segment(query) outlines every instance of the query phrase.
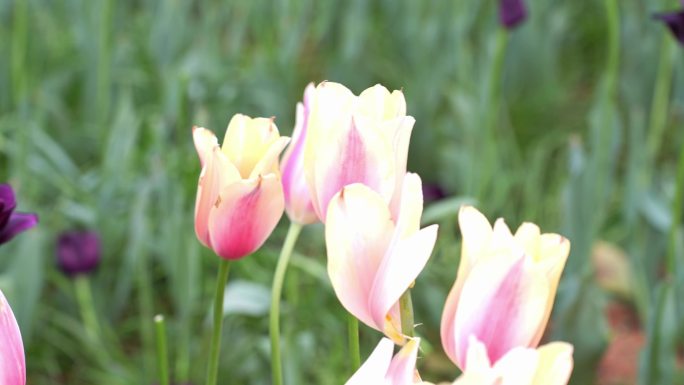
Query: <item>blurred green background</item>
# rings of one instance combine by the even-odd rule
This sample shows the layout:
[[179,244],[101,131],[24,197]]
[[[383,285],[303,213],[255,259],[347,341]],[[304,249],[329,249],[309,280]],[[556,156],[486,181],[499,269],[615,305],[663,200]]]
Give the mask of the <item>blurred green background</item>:
[[[193,235],[193,209],[199,165],[190,134],[193,123],[214,129],[220,137],[233,113],[275,117],[282,133],[292,132],[295,107],[308,81],[338,80],[357,93],[376,83],[405,91],[409,113],[416,118],[408,169],[420,173],[425,184],[439,185],[449,196],[426,207],[424,221],[441,223],[439,244],[413,292],[419,334],[424,338],[419,366],[425,380],[452,380],[458,371],[443,355],[439,341],[439,322],[444,299],[455,278],[460,248],[456,217],[460,203],[472,202],[492,219],[502,215],[514,228],[523,220],[538,222],[545,231],[563,233],[573,244],[547,337],[575,343],[575,384],[681,384],[684,301],[684,252],[682,230],[684,88],[682,49],[652,13],[677,7],[677,0],[528,1],[530,19],[509,34],[498,26],[496,1],[330,0],[173,1],[131,0],[0,0],[0,151],[4,178],[16,187],[21,210],[38,212],[41,224],[0,249],[0,285],[13,305],[26,342],[29,384],[154,384],[156,380],[152,316],[160,312],[167,315],[173,378],[179,383],[203,383],[208,349],[210,304],[218,261]],[[345,316],[327,281],[321,226],[305,228],[285,284],[282,320],[286,384],[342,384],[349,376]],[[219,381],[223,384],[270,384],[267,316],[272,275],[286,226],[284,221],[260,252],[233,265],[228,293]],[[54,268],[55,238],[64,229],[91,228],[102,234],[104,262],[90,281],[103,334],[93,339],[84,332],[73,283]],[[362,357],[366,357],[381,336],[362,325]],[[627,314],[631,322],[614,321],[612,308]],[[608,242],[610,253],[594,247],[597,240]],[[610,360],[610,348],[617,349],[617,364]]]

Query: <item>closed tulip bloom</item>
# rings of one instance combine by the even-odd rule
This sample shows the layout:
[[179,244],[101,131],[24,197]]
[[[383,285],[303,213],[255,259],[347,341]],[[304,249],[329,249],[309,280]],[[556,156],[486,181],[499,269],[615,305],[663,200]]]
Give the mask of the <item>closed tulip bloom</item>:
[[26,381],[26,375],[24,349],[20,331],[12,310],[2,292],[0,290],[0,384],[5,385],[25,385]]
[[452,385],[567,385],[573,368],[572,345],[562,342],[553,342],[542,346],[536,349],[519,347],[512,349],[497,361],[492,364],[487,353],[485,344],[472,338],[467,355],[467,369]]
[[307,186],[304,171],[304,149],[308,128],[313,94],[316,90],[312,82],[305,88],[303,103],[298,103],[296,110],[296,121],[292,139],[289,146],[284,155],[281,166],[283,187],[285,200],[285,209],[287,214],[291,221],[302,225],[309,224],[316,222],[318,218],[314,210],[310,192]]
[[394,219],[396,219],[400,198],[402,180],[406,171],[406,163],[410,136],[415,120],[406,114],[406,104],[402,91],[389,92],[385,87],[378,85],[365,90],[358,97],[340,83],[324,82],[317,86],[313,94],[312,109],[309,121],[304,158],[305,175],[311,196],[314,209],[321,221],[325,221],[327,208],[331,198],[345,186],[354,183],[362,183],[378,193],[390,206]]
[[419,338],[410,339],[393,358],[394,343],[390,339],[383,338],[368,358],[352,377],[344,385],[411,385],[421,383],[420,379],[416,371],[416,367],[417,355],[420,342]]
[[195,210],[195,231],[200,242],[213,250],[216,254],[225,259],[238,259],[252,253],[262,245],[275,227],[284,210],[284,199],[278,164],[278,157],[290,139],[279,135],[278,130],[272,119],[260,118],[252,118],[237,113],[231,120],[227,129],[222,147],[219,147],[216,137],[211,131],[200,127],[193,128],[193,138],[202,166],[199,182]]
[[437,234],[437,225],[419,229],[422,206],[421,182],[418,175],[409,173],[404,179],[402,197],[397,221],[393,220],[388,204],[380,194],[363,184],[353,184],[345,187],[331,200],[328,210],[325,232],[328,260],[328,271],[334,291],[342,304],[348,311],[365,324],[382,332],[398,344],[403,344],[405,337],[402,333],[398,302],[401,296],[413,283],[427,262],[432,252]]
[[513,29],[523,22],[524,22],[527,17],[527,8],[524,0],[499,0],[499,16],[501,25],[508,29]]
[[100,239],[96,232],[90,231],[73,231],[62,233],[58,239],[57,244],[57,264],[61,271],[70,276],[74,276],[80,274],[88,274],[94,271],[99,265],[101,257],[100,248]]
[[31,213],[14,212],[17,204],[13,188],[8,184],[0,184],[0,244],[6,243],[20,233],[34,227],[38,222],[38,215]]
[[456,281],[446,301],[441,326],[442,344],[448,356],[462,369],[466,369],[466,356],[470,335],[474,336],[485,345],[490,361],[494,363],[515,347],[535,347],[539,343],[549,318],[559,280],[569,252],[570,242],[558,234],[540,234],[539,228],[531,223],[523,223],[513,235],[502,219],[497,220],[493,228],[482,214],[473,207],[465,206],[459,211],[459,224],[463,238],[461,258]]

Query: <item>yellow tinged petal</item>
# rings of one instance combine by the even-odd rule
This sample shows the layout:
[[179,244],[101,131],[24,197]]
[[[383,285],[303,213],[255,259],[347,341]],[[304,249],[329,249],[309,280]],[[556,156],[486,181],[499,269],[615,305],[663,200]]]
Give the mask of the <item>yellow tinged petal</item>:
[[536,373],[531,385],[564,385],[568,383],[573,367],[573,346],[567,343],[561,342],[553,342],[538,348],[539,360]]
[[542,257],[540,250],[540,230],[538,226],[532,223],[526,222],[519,227],[514,236],[515,242],[523,248],[526,254],[532,257],[535,261],[539,261]]
[[254,167],[249,177],[251,178],[255,178],[261,175],[272,173],[280,175],[278,164],[278,158],[280,154],[290,141],[290,137],[280,137],[272,143]]
[[237,168],[243,178],[248,178],[257,164],[264,156],[273,143],[278,140],[279,136],[278,130],[273,120],[268,118],[251,118],[248,116],[240,114],[235,114],[229,123],[223,143],[222,150],[230,160]]
[[202,127],[194,126],[192,130],[193,140],[198,154],[200,159],[201,165],[204,166],[212,155],[213,148],[218,146],[218,142],[216,136],[212,131]]

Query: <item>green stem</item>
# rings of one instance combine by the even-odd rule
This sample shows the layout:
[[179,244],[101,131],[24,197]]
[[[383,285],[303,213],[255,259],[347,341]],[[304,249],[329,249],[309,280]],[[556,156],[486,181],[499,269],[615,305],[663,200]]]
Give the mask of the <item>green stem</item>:
[[170,383],[168,365],[168,357],[165,322],[163,315],[158,315],[154,317],[156,333],[156,341],[158,366],[160,385],[169,385]]
[[677,234],[682,218],[682,212],[684,204],[684,151],[680,151],[676,182],[676,186],[672,211],[671,227],[669,233],[669,241],[667,253],[667,259],[666,263],[668,272],[672,277],[675,273],[676,265]]
[[12,96],[16,108],[22,102],[24,97],[26,77],[24,76],[26,72],[25,59],[27,46],[28,24],[28,0],[16,0],[14,4],[13,24],[12,28],[11,67]]
[[89,280],[86,275],[79,275],[75,277],[74,282],[75,290],[85,328],[89,339],[94,342],[98,341],[100,333],[100,329],[93,303],[91,290]]
[[676,48],[672,38],[667,34],[663,39],[660,55],[656,81],[651,108],[651,112],[649,124],[647,145],[649,161],[654,162],[661,144],[663,133],[665,129],[673,76],[674,70],[674,64],[672,58],[672,54],[673,48]]
[[608,30],[608,37],[609,41],[608,48],[608,56],[606,66],[606,84],[611,100],[614,101],[617,96],[617,82],[619,70],[620,48],[620,30],[619,9],[618,0],[606,0],[606,6]]
[[355,316],[348,312],[348,343],[351,362],[352,368],[352,372],[356,372],[356,370],[360,367],[361,363],[360,355],[359,338],[359,325],[358,320]]
[[271,343],[271,360],[273,385],[282,385],[283,381],[281,356],[280,347],[280,329],[279,325],[280,309],[280,303],[283,284],[289,261],[297,239],[303,226],[292,221],[291,223],[280,254],[274,276],[272,291],[270,315],[270,322],[269,326]]
[[100,18],[99,22],[100,26],[97,62],[96,101],[97,122],[105,122],[108,114],[110,86],[110,53],[111,49],[110,44],[111,17],[112,11],[112,0],[106,0],[101,3]]
[[221,347],[221,337],[223,322],[223,305],[225,288],[228,278],[229,273],[230,261],[226,259],[221,259],[217,279],[214,307],[213,312],[213,329],[211,343],[207,377],[206,385],[216,385],[218,372],[220,347]]
[[414,318],[412,302],[410,287],[400,298],[400,314],[402,333],[409,337],[414,337]]

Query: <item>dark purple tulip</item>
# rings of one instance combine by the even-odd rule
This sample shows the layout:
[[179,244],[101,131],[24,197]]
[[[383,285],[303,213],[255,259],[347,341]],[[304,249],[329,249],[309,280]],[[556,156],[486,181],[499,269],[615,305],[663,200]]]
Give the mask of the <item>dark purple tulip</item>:
[[38,222],[38,215],[31,213],[24,213],[14,212],[16,205],[16,200],[14,192],[12,188],[9,184],[0,184],[0,245],[8,242],[18,234],[35,226]]
[[515,28],[527,18],[527,9],[524,0],[499,0],[499,13],[500,23],[509,30]]
[[422,187],[423,195],[423,199],[425,203],[435,202],[442,199],[446,197],[447,195],[443,188],[439,184],[433,183],[425,183]]
[[674,36],[679,42],[680,44],[684,45],[684,10],[679,10],[681,11],[676,11],[665,13],[656,14],[654,17],[659,20],[665,23],[671,31]]
[[100,241],[97,233],[90,231],[72,231],[63,233],[58,237],[57,252],[57,260],[58,266],[66,275],[73,276],[80,274],[88,274],[95,270],[98,266],[101,258],[100,251]]

